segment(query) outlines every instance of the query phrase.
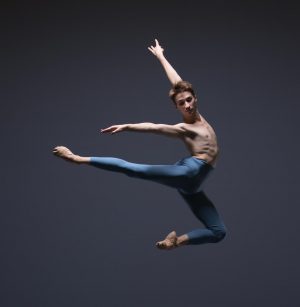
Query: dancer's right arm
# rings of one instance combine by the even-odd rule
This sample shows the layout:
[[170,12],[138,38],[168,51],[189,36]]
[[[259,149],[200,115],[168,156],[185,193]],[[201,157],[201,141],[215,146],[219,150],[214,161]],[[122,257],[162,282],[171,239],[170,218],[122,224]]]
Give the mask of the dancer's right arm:
[[156,38],[155,41],[156,45],[154,46],[148,47],[149,51],[151,51],[157,58],[160,62],[162,66],[166,73],[166,74],[172,85],[174,85],[178,82],[183,80],[181,78],[172,66],[165,57],[163,53],[165,51],[164,50],[159,44],[158,40]]
[[169,125],[165,124],[157,124],[146,122],[144,123],[130,124],[114,125],[104,129],[100,129],[102,133],[108,133],[113,134],[124,131],[143,132],[149,132],[174,137],[179,137],[183,136],[186,132],[186,130],[184,124]]

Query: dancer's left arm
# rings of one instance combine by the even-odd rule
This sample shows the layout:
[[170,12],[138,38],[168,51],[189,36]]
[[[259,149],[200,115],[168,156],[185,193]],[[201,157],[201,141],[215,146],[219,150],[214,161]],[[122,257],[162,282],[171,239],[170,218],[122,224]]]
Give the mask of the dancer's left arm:
[[180,124],[173,125],[161,124],[157,124],[146,122],[147,123],[128,124],[118,125],[114,125],[104,129],[100,129],[102,133],[108,133],[113,134],[124,131],[144,132],[148,132],[160,134],[173,137],[179,137],[185,134],[186,133],[186,129],[184,128],[184,124],[180,123]]

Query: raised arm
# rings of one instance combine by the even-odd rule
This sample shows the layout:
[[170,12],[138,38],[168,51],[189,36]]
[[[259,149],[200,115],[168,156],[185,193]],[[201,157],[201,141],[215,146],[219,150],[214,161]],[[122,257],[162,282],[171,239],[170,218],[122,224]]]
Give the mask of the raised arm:
[[154,46],[148,47],[149,51],[151,51],[157,58],[160,62],[163,67],[164,71],[165,69],[166,74],[172,85],[174,85],[178,82],[183,80],[181,78],[178,74],[165,57],[163,53],[165,51],[164,50],[159,44],[158,40],[156,38],[155,41],[156,45]]
[[107,128],[101,130],[102,133],[108,133],[113,134],[124,131],[145,132],[149,132],[168,136],[173,137],[180,137],[184,135],[186,131],[183,124],[182,123],[174,125],[161,124],[157,124],[151,123],[145,122],[147,123],[128,124],[118,125],[114,125]]

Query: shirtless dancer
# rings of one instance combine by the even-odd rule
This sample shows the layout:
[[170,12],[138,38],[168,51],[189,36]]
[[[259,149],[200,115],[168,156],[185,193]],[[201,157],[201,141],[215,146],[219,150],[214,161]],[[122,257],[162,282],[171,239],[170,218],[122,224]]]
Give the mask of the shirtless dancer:
[[207,243],[215,243],[220,241],[226,236],[226,229],[219,215],[211,201],[207,197],[202,190],[202,183],[215,167],[219,149],[218,150],[217,139],[214,130],[198,111],[197,104],[197,98],[191,84],[182,80],[163,54],[164,50],[159,44],[155,39],[155,45],[147,48],[157,57],[165,71],[172,85],[169,95],[176,107],[183,117],[183,122],[173,125],[146,123],[113,125],[100,131],[104,133],[114,134],[124,131],[134,131],[155,133],[181,139],[185,144],[191,155],[179,161],[172,165],[148,165],[131,163],[117,158],[105,157],[84,157],[74,154],[67,148],[63,146],[58,146],[54,148],[53,153],[57,156],[74,163],[91,165],[106,170],[123,173],[129,176],[154,181],[175,188],[176,188],[198,219],[204,224],[205,228],[196,229],[180,236],[174,231],[168,234],[164,240],[156,243],[157,248],[168,250],[185,245],[191,245]]

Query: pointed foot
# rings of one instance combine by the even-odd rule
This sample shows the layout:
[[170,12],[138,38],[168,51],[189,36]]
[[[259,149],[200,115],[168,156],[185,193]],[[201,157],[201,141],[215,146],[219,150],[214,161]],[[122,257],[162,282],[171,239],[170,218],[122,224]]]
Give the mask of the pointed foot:
[[156,243],[157,248],[165,250],[169,250],[173,249],[177,247],[177,236],[175,231],[173,231],[167,235],[165,239]]
[[66,147],[62,146],[58,146],[53,149],[53,154],[59,157],[71,162],[80,163],[80,157],[72,153],[71,150]]

